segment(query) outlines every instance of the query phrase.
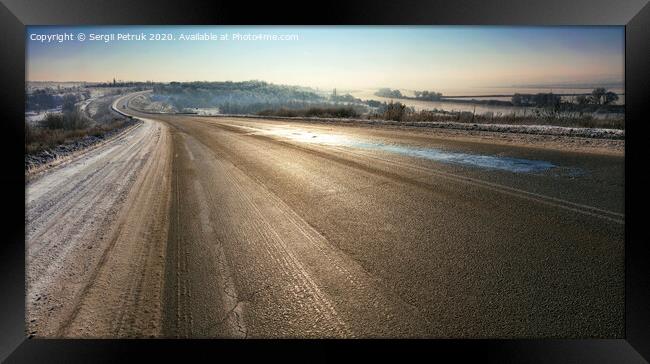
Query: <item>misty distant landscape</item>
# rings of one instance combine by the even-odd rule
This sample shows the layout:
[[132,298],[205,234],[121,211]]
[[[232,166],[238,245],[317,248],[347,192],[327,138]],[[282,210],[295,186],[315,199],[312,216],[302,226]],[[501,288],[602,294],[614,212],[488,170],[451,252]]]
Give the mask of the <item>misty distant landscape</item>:
[[449,97],[434,91],[411,91],[411,97],[397,89],[379,88],[371,94],[365,93],[366,98],[355,97],[349,92],[326,91],[300,86],[278,85],[261,81],[227,82],[171,82],[167,83],[114,81],[101,83],[83,82],[33,82],[28,84],[25,103],[26,119],[26,154],[31,155],[54,149],[58,146],[72,143],[81,138],[100,140],[103,135],[131,125],[128,119],[110,109],[110,104],[117,96],[130,92],[152,90],[132,100],[134,106],[149,112],[182,113],[202,115],[257,115],[261,116],[383,120],[402,122],[451,122],[493,124],[545,125],[571,127],[625,129],[624,104],[618,94],[601,87],[596,87],[589,93],[567,93],[555,94],[551,92],[531,94],[515,93],[506,101],[504,95]]

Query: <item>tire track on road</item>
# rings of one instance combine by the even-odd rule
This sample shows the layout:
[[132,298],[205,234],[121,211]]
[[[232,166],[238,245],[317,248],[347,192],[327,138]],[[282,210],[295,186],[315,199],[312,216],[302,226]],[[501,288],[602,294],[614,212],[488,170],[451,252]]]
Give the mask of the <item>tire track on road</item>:
[[[401,300],[396,294],[390,293],[356,263],[344,254],[333,248],[329,242],[259,181],[249,175],[239,166],[234,165],[223,155],[193,137],[184,137],[182,144],[175,147],[184,153],[190,153],[199,164],[194,169],[204,172],[204,177],[198,177],[200,181],[209,181],[209,188],[201,187],[210,206],[219,206],[219,210],[211,209],[210,223],[204,221],[202,226],[209,224],[225,230],[223,234],[230,258],[239,261],[237,275],[244,291],[239,293],[238,303],[232,302],[230,307],[237,308],[244,301],[244,316],[261,314],[254,303],[240,297],[261,296],[280,300],[289,312],[301,313],[302,320],[320,319],[330,323],[332,331],[322,324],[298,331],[308,336],[310,331],[320,337],[355,337],[357,331],[377,335],[378,330],[373,331],[356,323],[354,330],[341,315],[336,306],[344,307],[347,316],[355,314],[359,306],[365,306],[364,310],[372,310],[377,317],[374,325],[381,324],[382,319],[396,326],[398,318],[404,316],[419,316],[419,321],[427,322],[410,303]],[[255,254],[259,260],[254,265],[262,264],[275,272],[256,282],[247,281],[249,264],[244,263],[242,248]],[[326,285],[332,290],[337,285],[336,292],[350,292],[347,297],[338,297],[340,301],[335,303],[321,287],[324,283],[322,275],[329,275]],[[417,324],[410,328],[401,328],[409,336],[422,336],[426,329]],[[259,334],[258,327],[247,324],[255,337]],[[246,226],[238,226],[231,221],[246,221]],[[184,173],[191,179],[198,178],[192,173]],[[224,244],[216,238],[213,244]],[[187,141],[192,141],[193,148],[187,146]],[[251,286],[263,288],[247,288]]]

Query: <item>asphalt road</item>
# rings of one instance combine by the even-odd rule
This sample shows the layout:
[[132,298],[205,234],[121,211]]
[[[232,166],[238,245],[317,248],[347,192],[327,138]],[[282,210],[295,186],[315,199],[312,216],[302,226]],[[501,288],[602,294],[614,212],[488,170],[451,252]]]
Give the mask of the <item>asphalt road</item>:
[[[145,283],[130,284],[134,305],[124,307],[132,319],[116,330],[106,322],[104,331],[88,326],[72,333],[91,336],[231,337],[239,338],[310,337],[491,337],[623,337],[624,277],[623,157],[509,146],[428,135],[420,131],[274,120],[143,113],[125,107],[121,100],[117,108],[161,127],[160,148],[169,150],[169,172],[163,162],[158,168],[159,193],[169,190],[167,206],[160,200],[152,211],[166,210],[165,217],[147,219],[146,209],[134,215],[138,226],[153,233],[137,235],[155,258],[148,268],[113,271],[109,276],[127,283],[137,279],[139,270],[149,272]],[[112,306],[98,304],[111,281],[107,277],[94,300],[86,299],[85,322],[92,319],[92,312],[104,312],[101,317],[115,317]],[[150,316],[139,324],[130,306]],[[147,192],[138,204],[149,201],[154,192]],[[151,220],[166,222],[154,229]],[[136,238],[129,249],[139,246]]]
[[[172,336],[300,337],[623,337],[623,227],[623,157],[509,147],[429,137],[415,131],[253,119],[217,118],[183,115],[158,115],[154,117],[169,127],[173,144],[172,193],[168,247],[164,334]],[[509,157],[528,160],[508,167]],[[481,155],[505,160],[488,160],[486,168]],[[543,170],[534,169],[547,162],[554,166]],[[522,166],[533,171],[515,171]]]

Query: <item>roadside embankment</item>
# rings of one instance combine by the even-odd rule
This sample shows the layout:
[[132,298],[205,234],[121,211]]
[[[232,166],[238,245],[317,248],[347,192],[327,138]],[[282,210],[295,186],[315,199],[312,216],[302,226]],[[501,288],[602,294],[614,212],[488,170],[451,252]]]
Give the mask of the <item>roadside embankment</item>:
[[[98,106],[101,110],[95,108],[92,113],[88,113],[87,107],[75,111],[69,115],[52,116],[50,123],[39,127],[26,124],[25,157],[25,174],[28,179],[39,173],[52,167],[75,158],[87,151],[93,149],[126,132],[142,122],[127,115],[116,109],[114,104],[117,99],[112,96],[102,99]],[[77,118],[80,125],[70,127],[70,122],[66,118]]]
[[69,160],[86,151],[97,147],[119,135],[123,134],[133,127],[142,122],[136,119],[126,119],[113,128],[107,130],[94,133],[77,138],[73,138],[53,147],[44,149],[34,153],[25,154],[25,173],[28,178],[44,170]]

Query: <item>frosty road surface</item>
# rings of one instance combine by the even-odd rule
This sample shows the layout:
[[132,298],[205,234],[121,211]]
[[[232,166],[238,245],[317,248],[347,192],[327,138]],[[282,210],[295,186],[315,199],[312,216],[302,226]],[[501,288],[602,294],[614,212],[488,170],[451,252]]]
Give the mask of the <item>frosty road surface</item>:
[[49,171],[27,185],[27,324],[30,335],[65,337],[497,337],[623,337],[624,172],[622,155],[572,152],[469,140],[405,129],[274,120],[142,113],[127,106],[128,97],[118,100],[117,109],[146,120],[135,129],[72,162]]

